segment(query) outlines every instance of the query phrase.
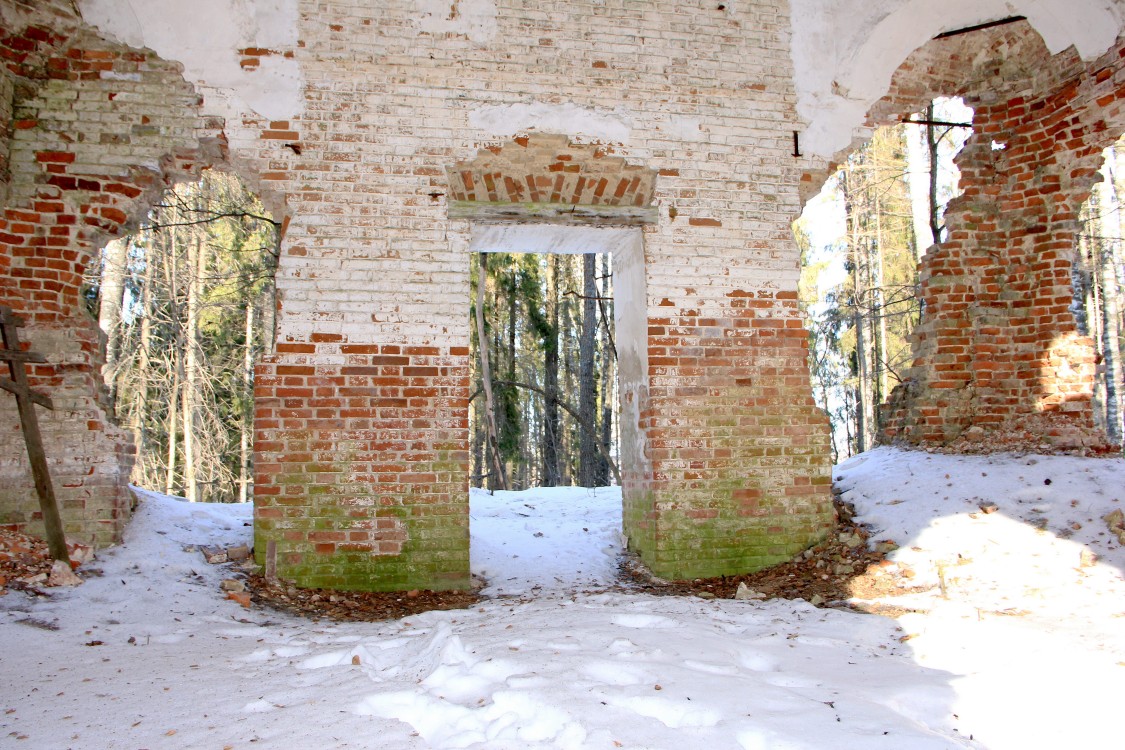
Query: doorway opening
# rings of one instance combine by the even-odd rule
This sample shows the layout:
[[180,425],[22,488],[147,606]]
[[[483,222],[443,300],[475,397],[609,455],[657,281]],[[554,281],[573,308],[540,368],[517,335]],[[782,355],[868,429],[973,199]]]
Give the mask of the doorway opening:
[[471,350],[473,387],[470,411],[473,486],[493,490],[519,490],[537,487],[621,485],[624,439],[636,433],[636,415],[621,411],[626,392],[644,375],[638,363],[645,321],[640,231],[634,228],[561,227],[552,225],[488,225],[474,228],[471,265]]
[[[513,594],[559,585],[597,585],[612,582],[623,543],[621,536],[621,484],[640,454],[637,397],[646,373],[643,355],[646,317],[641,231],[637,228],[605,228],[546,225],[483,225],[473,226],[470,309],[472,384],[470,404],[472,570],[488,582],[492,594]],[[503,572],[519,559],[520,575],[512,579]]]
[[597,487],[619,484],[615,328],[613,318],[612,263],[610,253],[554,254],[482,252],[472,255],[473,312],[471,347],[473,389],[470,417],[473,486],[495,490],[521,490],[537,487],[574,486]]

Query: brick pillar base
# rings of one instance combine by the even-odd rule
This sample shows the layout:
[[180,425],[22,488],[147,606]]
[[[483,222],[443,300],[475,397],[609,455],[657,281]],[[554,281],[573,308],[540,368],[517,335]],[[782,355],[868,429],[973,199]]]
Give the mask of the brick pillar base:
[[466,588],[470,585],[468,506],[468,349],[347,343],[338,335],[312,335],[313,343],[280,344],[278,354],[259,365],[256,377],[255,410],[255,553],[259,564],[267,564],[272,549],[278,576],[304,587],[375,591]]
[[715,300],[692,299],[691,307],[666,300],[659,314],[649,318],[649,400],[641,411],[640,426],[648,441],[649,476],[631,476],[625,487],[624,524],[630,545],[655,574],[672,580],[749,573],[784,561],[825,537],[832,524],[827,416],[812,403],[807,364],[807,335],[799,319],[795,293],[734,290]]

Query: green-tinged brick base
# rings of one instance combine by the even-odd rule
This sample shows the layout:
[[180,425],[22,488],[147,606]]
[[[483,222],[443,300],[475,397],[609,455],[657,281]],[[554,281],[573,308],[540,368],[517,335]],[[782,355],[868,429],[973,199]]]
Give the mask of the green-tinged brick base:
[[338,548],[335,552],[318,552],[315,543],[282,539],[264,523],[255,524],[255,556],[258,564],[265,566],[269,540],[275,540],[278,577],[304,588],[322,588],[358,591],[393,591],[417,589],[441,590],[470,588],[468,506],[463,514],[450,514],[437,521],[433,519],[415,518],[406,522],[407,541],[398,555],[376,555],[366,550]]
[[[825,489],[821,494],[803,497],[799,510],[784,501],[778,502],[771,516],[740,517],[734,511],[700,512],[693,502],[692,493],[666,493],[676,497],[675,501],[663,502],[650,493],[627,501],[624,525],[630,550],[637,554],[654,575],[668,580],[679,580],[751,573],[786,561],[825,538],[834,520],[829,492]],[[707,492],[704,504],[716,505],[715,493]],[[642,511],[646,506],[657,510],[649,513]]]
[[363,364],[351,365],[262,362],[256,376],[255,560],[268,570],[272,562],[277,577],[301,587],[364,591],[468,589],[471,584],[469,546],[469,466],[467,417],[462,404],[467,403],[467,346],[445,351],[436,347],[389,344],[341,344],[336,336],[320,335]]

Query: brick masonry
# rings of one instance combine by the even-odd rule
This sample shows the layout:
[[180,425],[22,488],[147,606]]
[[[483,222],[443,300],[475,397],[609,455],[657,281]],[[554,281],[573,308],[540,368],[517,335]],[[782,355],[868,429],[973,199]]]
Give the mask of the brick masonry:
[[[67,2],[48,2],[7,6],[3,17],[11,25],[0,32],[0,57],[6,65],[0,80],[4,140],[0,153],[0,195],[7,197],[0,219],[0,304],[14,308],[29,324],[20,337],[50,362],[30,368],[32,385],[53,397],[54,412],[39,411],[49,464],[68,536],[102,545],[119,541],[133,501],[127,483],[133,460],[133,438],[113,423],[99,386],[102,353],[98,330],[80,300],[82,273],[100,244],[122,233],[174,178],[195,175],[202,160],[218,154],[220,133],[198,116],[199,95],[183,82],[177,66],[148,53],[107,42],[84,27]],[[41,531],[41,519],[13,399],[0,392],[0,525]]]
[[[797,264],[788,223],[798,210],[798,164],[789,153],[794,94],[789,77],[784,3],[763,2],[734,15],[704,4],[662,11],[644,3],[559,5],[549,15],[515,2],[498,7],[492,41],[481,45],[468,34],[426,31],[396,2],[375,12],[324,2],[304,18],[298,57],[309,82],[304,116],[276,127],[302,151],[281,166],[272,143],[261,149],[292,211],[280,284],[282,296],[278,354],[258,370],[258,555],[273,541],[279,570],[308,584],[380,588],[467,584],[468,255],[473,221],[450,212],[457,202],[654,206],[657,224],[644,227],[646,383],[632,392],[642,450],[626,472],[626,534],[651,567],[662,575],[691,576],[744,570],[783,559],[821,536],[829,517],[827,425],[809,398],[805,343],[796,303]],[[629,142],[592,145],[562,137],[539,150],[522,135],[489,139],[472,120],[483,109],[524,104],[566,102],[608,118],[628,111]],[[602,184],[593,171],[609,168],[617,177]],[[718,68],[732,73],[721,85],[710,72]],[[328,516],[350,518],[341,529]]]
[[924,319],[914,334],[915,359],[904,384],[896,388],[884,409],[883,440],[926,445],[958,444],[967,449],[997,441],[1016,427],[1043,434],[1044,442],[1060,449],[1106,448],[1106,436],[1093,420],[1092,397],[1096,363],[1094,342],[1078,333],[1072,306],[1071,268],[1077,241],[1078,215],[1102,164],[1102,153],[1125,129],[1121,103],[1125,93],[1122,41],[1093,62],[1083,62],[1072,48],[1053,56],[1024,22],[965,37],[933,41],[914,53],[897,72],[889,93],[872,112],[872,125],[921,109],[935,95],[960,95],[974,111],[974,132],[958,159],[963,194],[947,208],[948,240],[928,251],[920,266]]
[[[80,303],[80,273],[102,242],[126,231],[165,186],[213,165],[235,169],[285,223],[276,352],[258,365],[256,380],[256,555],[299,585],[371,589],[456,588],[468,585],[469,252],[482,222],[535,222],[528,205],[570,203],[594,225],[628,225],[617,267],[628,270],[630,361],[622,411],[627,416],[624,517],[630,544],[659,576],[688,577],[741,572],[782,560],[823,536],[831,520],[826,417],[813,406],[807,371],[807,345],[796,297],[799,262],[789,223],[830,165],[792,154],[796,117],[786,2],[660,4],[610,0],[542,5],[514,1],[473,3],[472,13],[425,0],[360,4],[338,0],[302,1],[293,49],[241,49],[244,70],[251,76],[271,54],[295,61],[303,77],[303,110],[285,119],[207,116],[224,91],[185,83],[177,65],[102,38],[75,17],[69,1],[0,0],[4,16],[0,85],[6,206],[0,225],[0,300],[29,316],[28,340],[52,360],[34,378],[64,406],[45,420],[68,529],[106,544],[118,538],[129,507],[130,439],[111,422],[98,393],[99,341]],[[962,167],[977,188],[950,211],[953,240],[927,257],[925,290],[931,316],[919,332],[914,394],[897,395],[887,435],[917,441],[943,439],[981,418],[1051,408],[1087,419],[1088,343],[1074,336],[1062,305],[1075,206],[1092,179],[1096,149],[1118,131],[1116,51],[1095,67],[1035,52],[1029,42],[997,35],[988,60],[927,45],[905,65],[871,123],[938,87],[976,94],[987,135],[1009,143],[999,155],[978,146]],[[0,508],[5,524],[34,527],[33,496],[11,405],[0,399]],[[1019,56],[1044,72],[1021,84],[1004,62]],[[1075,160],[1052,165],[1051,148]]]

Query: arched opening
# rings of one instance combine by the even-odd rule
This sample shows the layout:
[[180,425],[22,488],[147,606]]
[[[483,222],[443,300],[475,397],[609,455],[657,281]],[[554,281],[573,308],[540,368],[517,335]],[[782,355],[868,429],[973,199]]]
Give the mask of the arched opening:
[[913,361],[881,410],[878,440],[972,451],[1046,444],[1054,449],[1085,451],[1106,449],[1105,433],[1093,423],[1093,341],[1078,334],[1071,308],[1071,257],[1078,229],[1077,212],[1094,178],[1098,157],[1120,117],[1113,72],[1119,64],[1115,50],[1087,63],[1072,48],[1053,53],[1026,20],[1009,19],[1002,23],[932,40],[912,53],[894,74],[887,94],[867,112],[868,127],[900,119],[902,112],[918,111],[932,95],[959,95],[974,112],[974,130],[958,160],[965,192],[946,208],[947,235],[920,259],[919,288],[924,313],[912,335]]
[[937,239],[948,235],[944,216],[948,203],[960,193],[955,159],[972,129],[972,112],[960,98],[941,97],[896,123],[875,129],[870,140],[848,156],[793,226],[802,257],[801,297],[810,328],[810,364],[814,396],[831,420],[833,463],[873,447],[882,428],[880,406],[904,379],[913,359],[910,335],[923,316],[919,287],[918,264]]
[[183,182],[165,191],[133,233],[107,243],[86,272],[84,298],[101,331],[102,381],[115,422],[133,433],[136,449],[131,482],[143,488],[183,496],[190,501],[247,502],[252,492],[253,369],[257,358],[273,349],[276,301],[274,285],[280,227],[245,184],[233,173],[207,169],[198,182]]

